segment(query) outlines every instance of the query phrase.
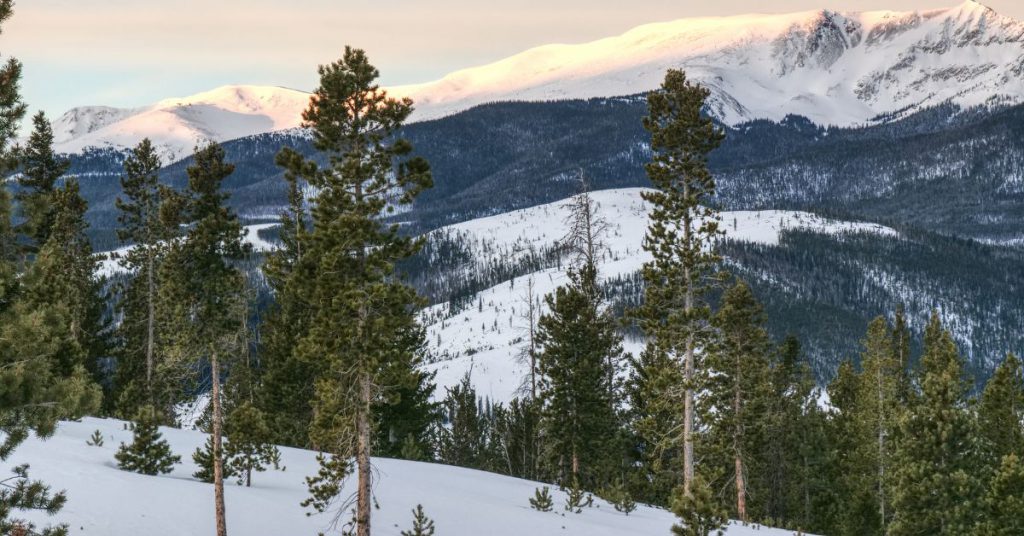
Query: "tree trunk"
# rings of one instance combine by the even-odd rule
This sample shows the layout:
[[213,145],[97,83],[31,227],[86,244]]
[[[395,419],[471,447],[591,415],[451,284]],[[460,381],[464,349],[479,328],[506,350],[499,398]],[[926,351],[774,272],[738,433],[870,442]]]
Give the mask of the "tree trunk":
[[[685,352],[684,373],[685,390],[684,409],[683,452],[684,472],[684,495],[692,498],[692,483],[694,479],[694,450],[693,439],[694,417],[694,391],[693,386],[695,363],[695,340],[692,324],[687,335]],[[688,263],[683,262],[685,283],[684,310],[688,318],[694,306],[694,291],[691,274],[692,268]],[[683,217],[684,231],[684,242],[687,248],[693,248],[691,218],[688,214]],[[684,195],[689,196],[689,188],[684,186]]]
[[226,522],[224,496],[222,449],[222,411],[220,398],[219,373],[219,363],[217,353],[211,353],[212,387],[211,401],[213,405],[212,418],[212,447],[214,481],[215,501],[216,536],[226,536]]
[[879,424],[878,433],[878,453],[879,457],[878,480],[879,505],[881,526],[884,534],[886,525],[886,501],[884,485],[885,475],[885,411],[882,374],[883,370],[880,364],[877,372],[878,400],[879,404],[878,411]]
[[155,289],[154,266],[153,252],[149,250],[147,258],[147,329],[146,352],[146,387],[150,403],[155,405],[153,384],[152,386],[152,380],[154,365],[155,337]]
[[742,458],[742,447],[744,431],[742,416],[742,364],[739,353],[737,351],[735,362],[734,393],[733,409],[735,422],[734,427],[734,447],[736,479],[737,507],[737,513],[741,522],[747,523],[746,502],[746,491],[743,459]]
[[371,462],[370,427],[371,389],[369,374],[363,373],[360,379],[360,410],[357,416],[357,453],[356,451],[358,479],[357,504],[357,536],[370,536],[371,504]]

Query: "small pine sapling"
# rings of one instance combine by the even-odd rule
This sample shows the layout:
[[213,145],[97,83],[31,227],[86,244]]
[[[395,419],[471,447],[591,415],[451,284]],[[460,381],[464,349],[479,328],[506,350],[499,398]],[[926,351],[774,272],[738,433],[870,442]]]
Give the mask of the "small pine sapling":
[[532,508],[542,512],[548,512],[552,511],[553,501],[547,486],[535,490],[535,496],[529,499],[529,502]]
[[[38,534],[35,525],[23,519],[15,519],[7,517],[15,510],[33,510],[45,512],[52,515],[60,511],[66,501],[66,495],[62,492],[51,494],[50,488],[41,482],[30,479],[28,473],[29,466],[25,464],[13,468],[14,476],[4,479],[0,479],[0,534],[11,535],[22,534],[26,536]],[[58,535],[67,534],[67,525],[44,528],[41,534],[46,535]]]
[[158,421],[155,409],[151,407],[143,407],[136,418],[132,443],[128,445],[121,443],[120,447],[115,455],[119,467],[123,470],[149,475],[165,474],[170,472],[175,464],[180,463],[180,456],[172,454],[169,443],[163,439],[158,427]]
[[582,513],[582,509],[589,506],[588,501],[585,497],[585,493],[579,485],[578,479],[574,478],[572,486],[566,490],[567,494],[566,502],[564,508],[567,511],[577,513],[577,514]]
[[88,440],[86,442],[88,446],[102,447],[104,444],[104,438],[100,430],[95,430]]
[[401,531],[401,536],[433,536],[435,532],[434,522],[430,518],[426,516],[423,510],[422,505],[418,504],[416,508],[413,510],[414,518],[413,526],[412,530],[406,531]]

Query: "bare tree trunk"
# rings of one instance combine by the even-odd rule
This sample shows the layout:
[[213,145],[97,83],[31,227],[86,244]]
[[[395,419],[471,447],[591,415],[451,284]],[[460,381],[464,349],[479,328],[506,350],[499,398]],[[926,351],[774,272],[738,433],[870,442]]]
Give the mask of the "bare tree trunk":
[[878,414],[879,421],[878,434],[878,456],[879,454],[878,481],[879,505],[881,520],[881,524],[884,535],[886,524],[886,501],[884,485],[885,473],[885,435],[886,431],[885,422],[885,413],[883,387],[882,369],[880,365],[877,373],[878,403],[879,401]]
[[146,352],[146,387],[151,403],[155,403],[153,389],[152,380],[154,365],[155,339],[155,285],[153,252],[149,250],[147,258],[147,329]]
[[737,505],[737,511],[740,522],[747,522],[746,503],[746,491],[744,471],[744,466],[742,458],[742,439],[743,433],[742,422],[740,421],[741,401],[739,388],[736,388],[734,398],[734,413],[736,420],[734,436],[734,448],[736,479]]
[[217,352],[211,353],[212,385],[211,401],[213,405],[212,426],[212,444],[215,502],[216,536],[226,536],[226,525],[223,476],[222,431],[222,412],[220,396],[219,362]]
[[357,536],[370,536],[371,504],[371,474],[370,459],[371,455],[369,414],[371,405],[371,388],[369,374],[363,373],[360,379],[360,410],[357,417],[357,450],[356,454],[358,478],[357,507]]

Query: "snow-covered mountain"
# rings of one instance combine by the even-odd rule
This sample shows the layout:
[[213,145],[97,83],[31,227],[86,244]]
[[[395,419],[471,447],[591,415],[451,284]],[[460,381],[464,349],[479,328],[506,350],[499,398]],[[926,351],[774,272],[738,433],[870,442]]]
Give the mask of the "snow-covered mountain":
[[[426,309],[422,315],[431,352],[437,360],[426,368],[436,373],[437,397],[444,397],[447,387],[455,387],[468,372],[479,395],[505,404],[516,396],[530,368],[519,358],[525,354],[527,325],[522,316],[528,301],[528,289],[532,280],[534,300],[539,301],[540,311],[544,311],[543,297],[568,281],[564,264],[500,282],[478,293],[469,304],[441,303]],[[458,240],[469,250],[471,260],[460,268],[468,273],[483,273],[497,264],[514,264],[555,246],[567,233],[568,200],[556,202],[457,224],[434,231],[433,235],[445,235]],[[648,222],[649,205],[641,198],[642,188],[595,191],[591,194],[598,216],[608,222],[608,232],[602,238],[604,245],[598,264],[599,277],[604,282],[636,273],[649,258],[642,245]],[[720,214],[727,239],[766,245],[777,245],[785,229],[798,229],[824,234],[837,235],[862,232],[896,236],[894,229],[875,224],[835,220],[800,211],[765,210],[761,211],[727,211]],[[626,341],[626,351],[638,352],[641,343]]]
[[[208,435],[196,431],[165,428],[160,430],[182,462],[169,475],[149,476],[119,470],[113,458],[120,442],[131,442],[132,433],[121,420],[85,418],[80,422],[61,422],[54,436],[45,442],[32,437],[0,465],[0,472],[9,476],[11,467],[29,463],[32,477],[67,493],[67,504],[54,518],[36,510],[23,516],[40,525],[67,523],[71,534],[114,536],[181,536],[214,533],[213,487],[192,477],[196,467],[189,454],[204,444]],[[634,536],[669,533],[676,520],[671,512],[642,505],[627,516],[600,499],[581,513],[561,515],[566,493],[551,487],[556,511],[540,512],[530,508],[528,500],[542,484],[480,471],[436,464],[374,458],[374,535],[397,536],[412,525],[412,511],[419,503],[435,522],[438,533],[447,536],[518,536],[523,534],[577,536]],[[332,532],[333,513],[307,516],[300,502],[309,496],[304,478],[317,472],[316,452],[281,447],[283,470],[254,474],[252,487],[225,484],[227,525],[233,533],[249,536],[276,536]],[[734,523],[726,531],[727,536],[787,536],[792,532]],[[96,429],[105,439],[103,446],[89,446],[86,442]],[[340,497],[347,497],[353,486],[351,479]]]
[[[757,118],[780,120],[790,114],[804,115],[820,125],[857,125],[900,116],[948,101],[964,106],[1024,101],[1024,24],[970,0],[956,7],[917,12],[841,13],[827,10],[778,15],[754,15],[688,19],[644,25],[617,36],[588,43],[544,45],[488,65],[457,71],[435,82],[390,88],[393,95],[413,97],[417,107],[412,120],[420,121],[450,115],[483,103],[498,101],[539,101],[634,95],[657,88],[668,68],[680,68],[712,90],[711,110],[729,125]],[[136,110],[93,106],[74,108],[55,121],[58,150],[72,154],[89,147],[128,148],[148,135],[159,146],[168,164],[189,154],[198,140],[223,141],[298,126],[310,94],[280,87],[226,86],[188,97],[167,99]]]
[[730,125],[757,118],[780,120],[789,114],[804,115],[820,125],[857,125],[885,115],[902,114],[950,100],[965,107],[994,102],[1020,102],[1024,97],[1024,24],[970,0],[956,7],[916,12],[887,11],[852,13],[825,10],[779,15],[754,15],[686,19],[637,27],[619,36],[582,44],[545,45],[488,65],[459,71],[431,83],[392,88],[394,92],[416,100],[419,120],[451,114],[485,102],[512,100],[532,101],[632,95],[657,88],[668,68],[680,68],[712,90],[711,106],[715,114]]
[[144,137],[149,137],[158,148],[165,163],[174,162],[191,153],[196,144],[205,140],[221,142],[251,135],[297,127],[301,121],[301,112],[309,102],[309,93],[277,87],[245,86],[226,86],[184,98],[170,98],[142,108],[124,109],[99,106],[78,107],[68,111],[54,122],[55,144],[58,152],[77,153],[88,147],[110,147],[119,149],[133,147]]

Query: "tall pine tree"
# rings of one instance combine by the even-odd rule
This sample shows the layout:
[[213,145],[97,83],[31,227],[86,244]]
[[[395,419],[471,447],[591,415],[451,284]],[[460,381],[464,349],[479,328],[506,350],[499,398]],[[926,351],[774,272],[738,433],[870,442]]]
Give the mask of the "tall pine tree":
[[696,461],[694,447],[696,393],[699,367],[697,361],[708,342],[710,334],[710,309],[704,297],[708,279],[720,261],[713,244],[720,234],[716,210],[710,205],[715,193],[715,182],[707,166],[707,155],[725,139],[723,131],[701,113],[709,90],[689,82],[681,70],[669,70],[660,89],[648,95],[648,116],[644,118],[644,128],[650,132],[653,161],[646,165],[647,174],[656,190],[642,195],[651,205],[650,222],[643,246],[654,259],[645,264],[642,271],[645,282],[645,303],[639,314],[641,327],[647,337],[647,351],[664,353],[682,362],[682,383],[664,394],[676,397],[683,410],[682,426],[679,433],[663,439],[680,442],[683,460],[682,497],[687,499],[678,503],[695,512],[707,511],[693,502],[706,494],[693,494]]
[[[309,246],[300,259],[311,264],[307,277],[296,290],[309,314],[308,329],[298,339],[298,355],[317,367],[312,435],[313,445],[339,459],[355,458],[357,483],[356,504],[356,536],[369,536],[371,514],[371,460],[376,404],[389,396],[395,361],[413,364],[424,342],[413,311],[421,302],[415,291],[395,278],[394,264],[416,253],[421,242],[401,235],[397,225],[385,225],[380,219],[397,205],[410,203],[421,190],[433,184],[428,164],[420,158],[410,158],[411,144],[396,134],[412,110],[412,101],[391,99],[375,82],[379,75],[362,50],[347,48],[341,60],[319,68],[321,81],[303,115],[304,125],[312,131],[314,147],[328,158],[323,168],[285,149],[279,159],[295,177],[303,179],[317,192],[308,239]],[[321,487],[316,480],[311,486],[315,506],[329,506],[333,486]]]

